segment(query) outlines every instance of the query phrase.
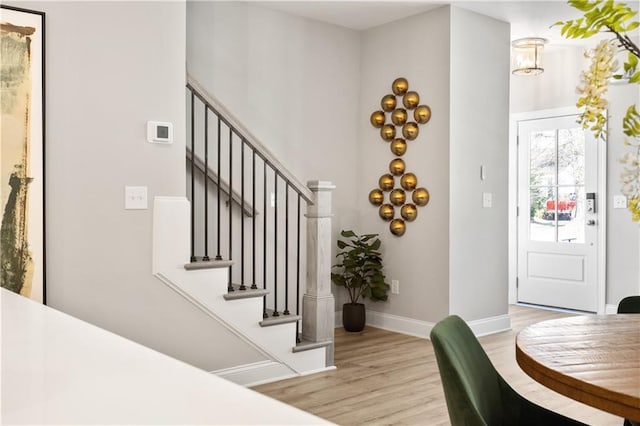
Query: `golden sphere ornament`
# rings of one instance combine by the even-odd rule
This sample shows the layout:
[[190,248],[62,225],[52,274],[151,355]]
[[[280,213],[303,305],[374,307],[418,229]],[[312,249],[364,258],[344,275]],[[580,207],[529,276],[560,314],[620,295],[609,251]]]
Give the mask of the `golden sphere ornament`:
[[379,179],[379,188],[383,191],[390,191],[394,186],[394,177],[390,174],[383,174]]
[[431,116],[431,110],[429,106],[425,105],[420,105],[415,109],[414,113],[414,117],[415,121],[419,124],[425,124],[430,120]]
[[400,126],[406,123],[408,116],[407,112],[404,108],[399,108],[392,111],[391,116],[391,120],[396,126]]
[[403,174],[405,170],[405,163],[402,159],[398,158],[392,160],[389,165],[389,170],[391,174],[395,176],[399,176]]
[[391,143],[390,148],[392,153],[397,156],[403,156],[407,149],[407,144],[405,140],[401,138],[395,138]]
[[401,207],[401,214],[402,218],[408,222],[413,222],[416,218],[418,213],[417,208],[414,204],[406,204]]
[[384,204],[379,207],[379,217],[385,221],[389,221],[392,220],[395,214],[395,210],[393,206],[390,204]]
[[399,96],[403,95],[407,92],[408,88],[408,82],[406,78],[401,77],[396,79],[395,79],[392,84],[392,90],[394,94]]
[[390,203],[396,206],[400,206],[403,205],[406,201],[406,195],[404,190],[400,189],[394,189],[390,194]]
[[405,138],[409,140],[414,140],[418,136],[419,130],[418,125],[414,122],[407,122],[402,128],[402,133]]
[[417,178],[415,174],[413,173],[406,173],[401,177],[401,181],[400,182],[403,189],[410,191],[414,190],[417,185]]
[[412,194],[412,199],[415,204],[419,206],[424,206],[429,202],[430,196],[428,190],[425,188],[421,187],[416,189],[415,189]]
[[396,98],[394,95],[388,94],[390,95],[386,95],[382,98],[381,103],[382,110],[386,112],[390,112],[395,109],[397,104]]
[[391,221],[390,226],[390,230],[393,235],[398,236],[403,236],[406,231],[406,226],[404,220],[400,219],[395,219]]
[[377,110],[379,111],[374,111],[371,115],[370,120],[371,124],[376,128],[381,128],[384,124],[386,120],[385,114],[383,111]]
[[369,200],[371,204],[378,206],[382,204],[383,202],[384,196],[383,192],[379,189],[373,189],[369,194]]
[[406,108],[410,110],[415,108],[418,106],[420,98],[418,93],[414,91],[408,91],[403,97],[403,104]]
[[391,124],[386,124],[381,127],[380,131],[380,135],[382,139],[386,141],[390,141],[394,139],[396,135],[396,127]]

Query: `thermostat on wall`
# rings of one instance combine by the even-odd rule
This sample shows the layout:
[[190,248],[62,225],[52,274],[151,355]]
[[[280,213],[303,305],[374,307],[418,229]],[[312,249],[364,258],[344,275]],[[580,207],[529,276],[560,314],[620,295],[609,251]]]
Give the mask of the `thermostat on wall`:
[[162,122],[149,121],[147,124],[147,138],[148,142],[152,143],[156,143],[169,144],[173,142],[173,128],[172,123]]

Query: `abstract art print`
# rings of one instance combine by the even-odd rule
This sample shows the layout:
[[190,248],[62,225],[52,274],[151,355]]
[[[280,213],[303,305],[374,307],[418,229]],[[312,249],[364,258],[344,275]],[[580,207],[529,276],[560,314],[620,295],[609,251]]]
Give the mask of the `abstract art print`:
[[45,279],[44,206],[44,13],[1,5],[0,12],[0,102],[1,108],[0,129],[0,208],[2,212],[0,232],[0,286],[14,292],[46,304]]

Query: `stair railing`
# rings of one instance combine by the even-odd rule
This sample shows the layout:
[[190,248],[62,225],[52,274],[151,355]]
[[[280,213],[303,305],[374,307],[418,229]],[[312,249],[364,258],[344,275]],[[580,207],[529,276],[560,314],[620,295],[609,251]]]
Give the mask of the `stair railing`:
[[[228,111],[192,78],[187,77],[188,138],[187,145],[188,196],[191,203],[191,263],[221,260],[233,260],[229,270],[228,292],[240,292],[262,288],[270,293],[263,297],[263,318],[291,315],[295,305],[295,315],[300,316],[302,270],[306,270],[306,233],[301,232],[301,222],[306,219],[303,214],[302,203],[309,212],[317,196],[317,184],[313,191],[299,181]],[[296,338],[300,335],[299,322],[296,322]],[[311,251],[315,257],[318,250],[314,247]],[[330,331],[324,330],[322,340]]]

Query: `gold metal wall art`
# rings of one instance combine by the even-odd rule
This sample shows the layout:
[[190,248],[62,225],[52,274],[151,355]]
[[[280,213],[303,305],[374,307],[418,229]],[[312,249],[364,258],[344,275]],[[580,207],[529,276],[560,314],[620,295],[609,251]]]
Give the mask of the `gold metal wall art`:
[[406,151],[407,147],[407,144],[405,140],[401,138],[395,138],[391,143],[390,148],[392,153],[397,156],[403,156]]
[[380,134],[382,138],[382,139],[386,141],[390,141],[394,139],[396,135],[396,127],[391,124],[385,124],[381,127]]
[[404,235],[406,231],[406,225],[403,219],[393,219],[390,224],[390,230],[393,235],[400,236]]
[[404,95],[407,92],[408,88],[408,82],[406,78],[401,77],[396,79],[395,79],[393,83],[392,84],[392,90],[395,95],[400,96]]
[[406,199],[406,194],[404,190],[400,189],[395,189],[391,191],[390,196],[390,203],[396,206],[401,206],[405,203]]
[[430,197],[428,190],[425,188],[421,187],[414,190],[412,194],[412,199],[415,204],[419,206],[424,206],[428,204]]
[[377,110],[379,111],[375,111],[371,114],[370,121],[373,126],[377,128],[381,128],[384,124],[386,119],[385,114],[383,111]]
[[431,108],[426,105],[419,105],[414,111],[414,117],[415,121],[419,124],[425,124],[430,120],[431,116]]
[[391,221],[395,215],[395,211],[394,207],[390,204],[384,204],[379,207],[379,216],[385,221]]
[[383,192],[379,189],[375,189],[369,192],[369,199],[370,203],[374,205],[379,206],[383,203],[384,197],[384,196]]
[[419,103],[420,99],[419,95],[417,92],[413,91],[408,91],[403,97],[403,104],[405,108],[411,110],[417,107]]
[[415,174],[413,173],[406,173],[402,175],[400,183],[401,183],[402,188],[408,191],[412,191],[417,185],[417,178]]
[[407,122],[409,123],[404,124],[402,128],[402,135],[408,140],[414,140],[417,138],[419,131],[418,125],[416,123],[412,122]]
[[396,108],[397,102],[396,97],[393,95],[389,94],[385,96],[384,96],[381,101],[381,106],[384,112],[390,112]]
[[392,160],[389,165],[389,170],[391,174],[395,176],[399,176],[403,174],[405,170],[405,162],[401,159],[397,158],[393,160]]
[[394,110],[393,110],[391,114],[391,120],[394,125],[399,126],[403,125],[407,122],[408,115],[406,110],[402,108],[398,108]]
[[394,188],[394,179],[392,175],[390,174],[383,174],[379,179],[379,188],[383,191],[387,192]]
[[403,219],[409,222],[413,222],[416,218],[418,213],[416,205],[412,204],[404,204],[401,209],[401,215]]
[[[389,173],[382,174],[378,181],[378,187],[369,192],[369,202],[373,205],[378,207],[378,212],[381,219],[389,223],[390,232],[394,235],[400,237],[406,233],[406,223],[415,221],[418,215],[418,207],[426,206],[429,201],[429,191],[423,187],[418,187],[418,178],[414,173],[406,172],[406,161],[398,157],[404,156],[408,149],[408,141],[416,140],[420,133],[419,126],[428,123],[431,118],[432,112],[429,106],[425,104],[420,105],[420,95],[415,91],[409,91],[409,84],[406,78],[400,77],[394,80],[391,87],[393,94],[384,95],[380,102],[381,110],[374,111],[370,117],[370,122],[373,127],[380,129],[380,137],[385,141],[390,143],[390,150],[395,157],[389,164]],[[399,207],[400,218],[396,218],[396,211],[395,207]],[[410,116],[409,110],[413,112],[413,121],[408,121]],[[400,186],[396,187],[396,176]],[[395,136],[402,132],[402,138]]]

